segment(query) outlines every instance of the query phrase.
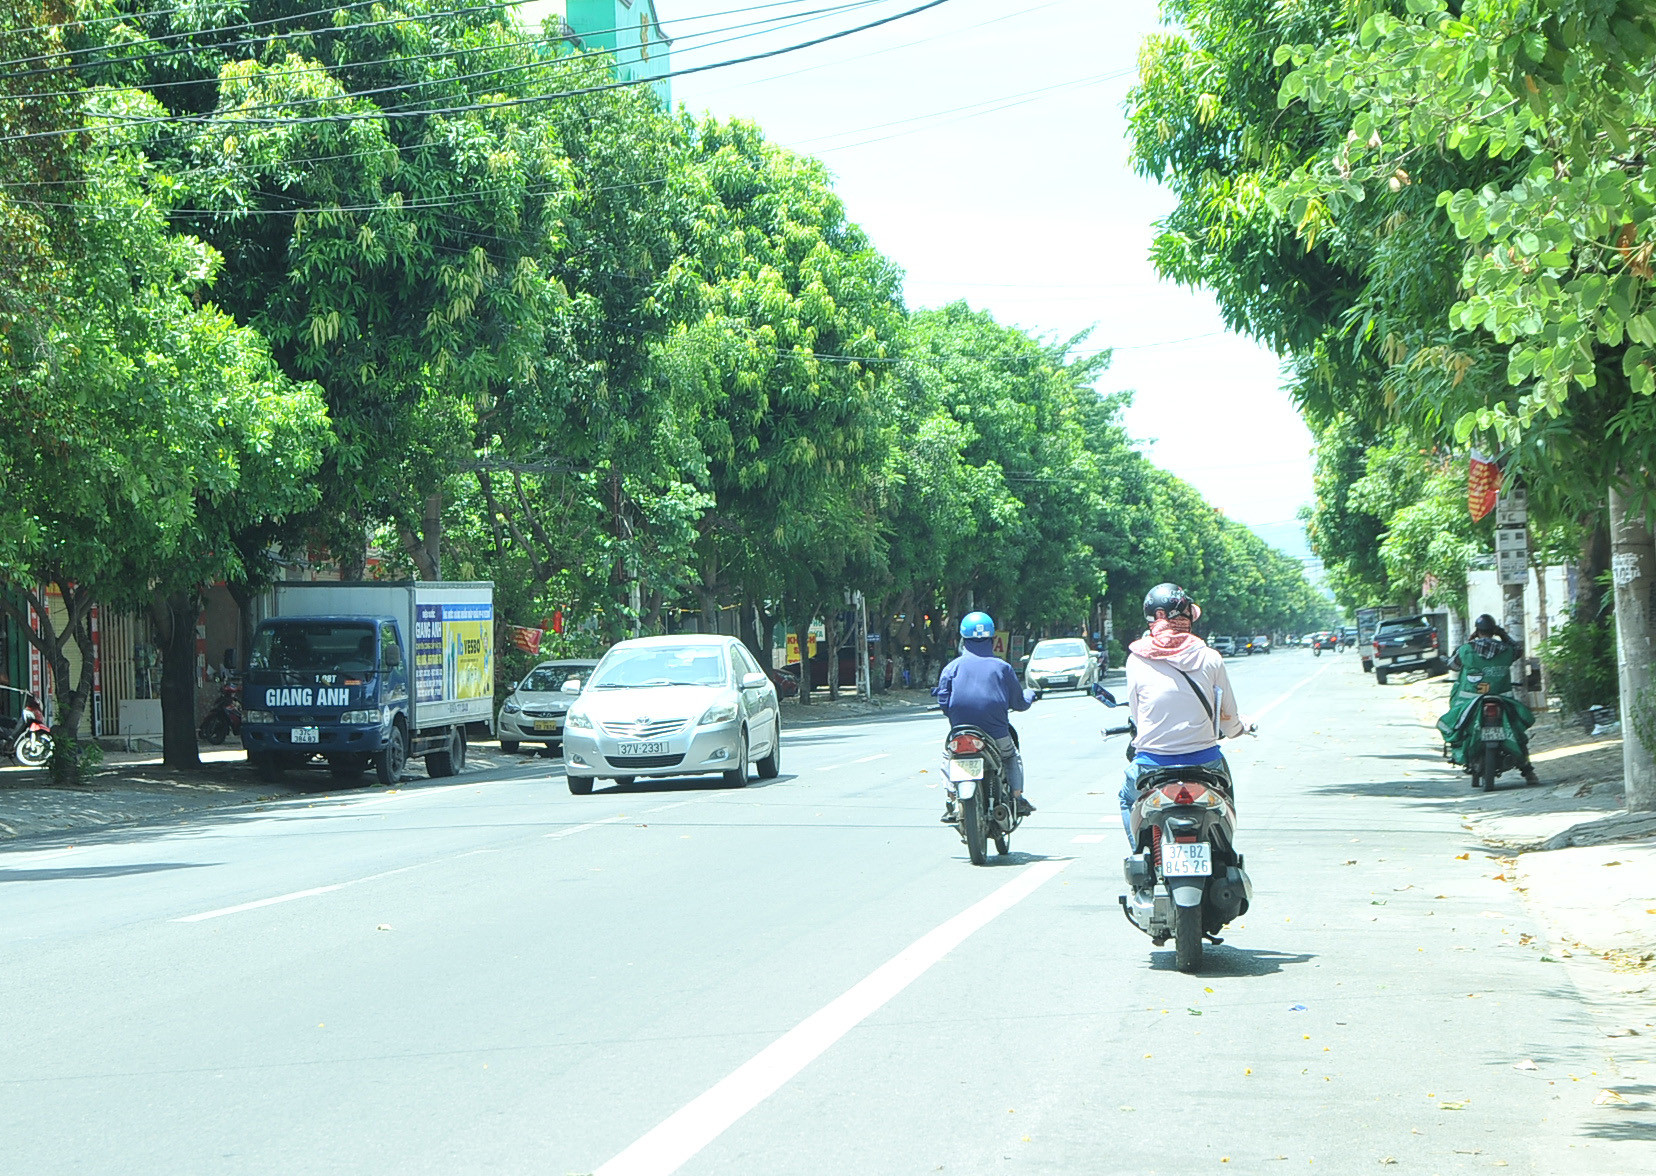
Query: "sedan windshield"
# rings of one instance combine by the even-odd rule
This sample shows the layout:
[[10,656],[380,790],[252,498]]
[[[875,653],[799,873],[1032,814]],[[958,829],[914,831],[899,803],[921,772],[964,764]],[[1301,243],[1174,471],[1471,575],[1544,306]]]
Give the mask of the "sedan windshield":
[[594,670],[591,664],[555,664],[537,666],[522,682],[518,689],[527,692],[553,693],[559,692],[570,679],[583,685]]
[[726,684],[728,678],[723,648],[707,645],[668,646],[652,645],[614,648],[606,655],[592,675],[592,686],[596,689],[665,686],[717,686]]
[[1055,660],[1087,657],[1087,648],[1081,640],[1064,640],[1062,641],[1045,641],[1037,645],[1032,654],[1032,660]]

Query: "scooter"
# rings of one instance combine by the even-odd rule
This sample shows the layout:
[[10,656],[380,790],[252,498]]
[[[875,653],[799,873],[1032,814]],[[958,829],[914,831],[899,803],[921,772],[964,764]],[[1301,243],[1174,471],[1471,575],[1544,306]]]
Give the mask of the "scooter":
[[[1234,841],[1236,815],[1229,773],[1214,767],[1143,767],[1137,779],[1139,793],[1129,818],[1132,852],[1123,863],[1128,892],[1118,899],[1129,922],[1148,935],[1157,947],[1174,940],[1176,965],[1181,972],[1194,972],[1201,966],[1204,941],[1221,944],[1218,932],[1249,909],[1253,889]],[[1093,694],[1108,707],[1120,706],[1111,693],[1099,686]],[[1104,730],[1105,737],[1135,733],[1132,722]]]
[[20,765],[33,768],[43,767],[49,761],[53,746],[53,740],[39,700],[29,692],[10,686],[0,688],[20,696],[23,700],[21,712],[17,720],[0,740],[0,754],[8,754]]
[[[958,726],[951,729],[945,741],[944,775],[948,787],[956,796],[957,819],[954,823],[967,847],[972,865],[985,865],[987,858],[987,843],[992,838],[998,855],[1008,854],[1011,834],[1021,822],[995,739],[978,727]],[[1017,740],[1015,729],[1011,736]]]
[[207,742],[216,745],[223,744],[231,733],[240,735],[243,717],[240,702],[240,684],[234,681],[226,681],[221,686],[221,690],[212,708],[203,719],[198,729],[198,736]]
[[[1491,691],[1481,674],[1468,674],[1467,681],[1480,697],[1463,712],[1455,733],[1464,769],[1472,778],[1472,786],[1493,792],[1498,776],[1521,766],[1518,722],[1514,710],[1515,703],[1510,695]],[[1452,758],[1450,745],[1445,745],[1446,758]]]

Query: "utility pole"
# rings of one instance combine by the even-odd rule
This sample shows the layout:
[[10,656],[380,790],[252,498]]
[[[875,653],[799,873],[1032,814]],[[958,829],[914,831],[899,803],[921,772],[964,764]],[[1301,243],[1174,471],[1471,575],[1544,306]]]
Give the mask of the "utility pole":
[[1496,554],[1498,579],[1502,587],[1503,601],[1502,625],[1513,639],[1525,647],[1525,659],[1518,664],[1518,673],[1513,685],[1515,697],[1527,704],[1527,662],[1529,653],[1525,621],[1524,592],[1529,576],[1529,541],[1527,525],[1527,491],[1520,485],[1515,484],[1501,492],[1496,505]]
[[1651,695],[1652,609],[1656,604],[1656,548],[1647,521],[1629,510],[1622,486],[1610,489],[1609,508],[1612,543],[1611,571],[1614,584],[1617,651],[1626,807],[1629,812],[1656,810],[1656,763],[1651,744],[1656,744],[1656,713]]
[[872,700],[872,676],[869,664],[868,623],[865,596],[859,589],[853,596],[853,604],[856,611],[858,661],[858,676],[857,685],[865,700]]

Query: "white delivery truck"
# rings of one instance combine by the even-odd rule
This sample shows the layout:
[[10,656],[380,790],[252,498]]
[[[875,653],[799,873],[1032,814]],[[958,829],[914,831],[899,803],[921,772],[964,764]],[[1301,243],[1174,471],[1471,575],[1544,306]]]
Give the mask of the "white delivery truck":
[[428,775],[441,778],[464,770],[469,726],[485,738],[492,734],[494,663],[493,585],[489,582],[318,582],[280,582],[272,588],[268,615],[257,626],[245,677],[243,740],[250,761],[266,780],[317,755],[326,759],[336,778],[353,779],[372,766],[383,785],[399,780],[409,756],[424,756]]

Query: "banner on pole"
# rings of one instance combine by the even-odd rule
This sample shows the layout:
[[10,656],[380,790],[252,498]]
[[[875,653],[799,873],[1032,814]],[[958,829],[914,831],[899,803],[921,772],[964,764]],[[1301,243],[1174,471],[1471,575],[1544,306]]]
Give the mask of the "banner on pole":
[[544,630],[513,626],[512,631],[513,644],[519,649],[531,655],[539,655]]
[[1468,504],[1473,521],[1480,521],[1495,508],[1500,489],[1501,479],[1499,467],[1489,458],[1477,450],[1472,450],[1470,460],[1468,486]]

